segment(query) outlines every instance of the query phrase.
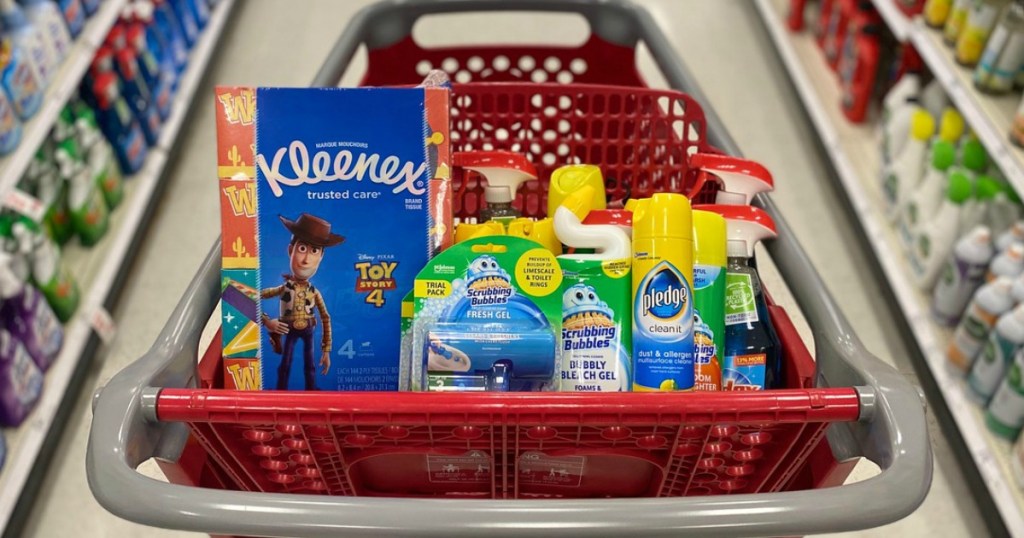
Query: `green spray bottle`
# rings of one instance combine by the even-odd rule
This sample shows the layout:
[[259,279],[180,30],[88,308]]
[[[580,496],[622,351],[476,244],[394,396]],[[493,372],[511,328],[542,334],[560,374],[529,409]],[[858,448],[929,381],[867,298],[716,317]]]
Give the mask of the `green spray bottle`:
[[68,200],[73,224],[84,246],[94,246],[105,234],[109,226],[109,210],[88,166],[82,160],[80,149],[73,135],[73,127],[65,123],[61,117],[56,124],[54,130],[57,143],[54,155],[62,176],[68,183]]
[[86,104],[79,101],[68,107],[74,111],[73,123],[78,142],[85,160],[94,180],[102,193],[107,206],[111,210],[121,202],[124,196],[124,185],[122,173],[109,143],[99,130],[93,110]]
[[27,217],[7,214],[0,216],[0,237],[5,237],[6,249],[25,256],[28,261],[32,279],[36,286],[42,293],[60,321],[65,322],[72,317],[80,301],[80,293],[77,283],[62,263],[59,247],[46,235],[40,226]]

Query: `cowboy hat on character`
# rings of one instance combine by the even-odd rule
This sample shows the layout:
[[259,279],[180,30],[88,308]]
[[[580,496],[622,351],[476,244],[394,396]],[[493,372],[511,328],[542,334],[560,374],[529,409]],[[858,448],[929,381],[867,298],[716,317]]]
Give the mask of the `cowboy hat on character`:
[[316,390],[316,366],[313,361],[312,343],[318,315],[323,326],[321,341],[320,373],[327,376],[330,366],[331,342],[331,327],[329,314],[321,294],[309,280],[317,271],[323,259],[325,249],[343,243],[344,237],[331,233],[331,225],[326,220],[303,212],[295,222],[279,215],[280,220],[292,235],[287,250],[289,255],[291,274],[283,274],[284,284],[261,290],[261,299],[280,297],[280,318],[273,319],[263,312],[262,323],[269,333],[274,353],[281,353],[281,362],[278,369],[277,390],[287,390],[293,355],[297,342],[302,341],[306,390]]

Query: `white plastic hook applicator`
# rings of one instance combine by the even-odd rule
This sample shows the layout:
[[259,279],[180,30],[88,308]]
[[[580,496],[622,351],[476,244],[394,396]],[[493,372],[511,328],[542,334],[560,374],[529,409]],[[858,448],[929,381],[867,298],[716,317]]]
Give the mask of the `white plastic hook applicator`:
[[582,223],[592,208],[591,203],[594,196],[592,187],[585,186],[568,195],[556,210],[554,217],[554,231],[560,242],[568,246],[580,249],[594,249],[596,253],[567,255],[573,259],[588,260],[600,260],[630,258],[632,254],[630,237],[617,225],[586,225]]
[[538,179],[538,174],[536,168],[526,157],[519,153],[504,151],[468,151],[470,152],[456,152],[453,159],[455,165],[478,173],[484,176],[488,186],[497,187],[507,187],[512,199],[515,199],[519,186],[524,182]]
[[[721,185],[716,197],[716,204],[723,205],[749,205],[753,197],[758,193],[773,191],[774,183],[771,173],[763,166],[756,162],[731,156],[705,153],[699,153],[690,157],[690,167],[699,170],[699,174],[706,174],[718,179]],[[698,179],[698,185],[702,184],[706,179]]]

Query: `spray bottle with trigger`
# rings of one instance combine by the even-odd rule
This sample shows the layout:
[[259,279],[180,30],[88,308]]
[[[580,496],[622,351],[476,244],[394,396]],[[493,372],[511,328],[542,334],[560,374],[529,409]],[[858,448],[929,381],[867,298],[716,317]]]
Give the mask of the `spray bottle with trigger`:
[[524,182],[538,179],[538,175],[535,166],[521,154],[507,151],[471,151],[455,153],[453,159],[454,165],[480,174],[485,178],[484,197],[487,205],[479,210],[479,222],[495,220],[505,225],[522,214],[512,206],[520,185]]
[[693,154],[690,160],[690,167],[698,171],[697,179],[690,193],[691,199],[701,190],[708,181],[717,181],[718,187],[714,203],[722,205],[749,205],[752,199],[759,193],[772,191],[774,186],[773,177],[767,169],[757,162],[726,155],[703,153]]

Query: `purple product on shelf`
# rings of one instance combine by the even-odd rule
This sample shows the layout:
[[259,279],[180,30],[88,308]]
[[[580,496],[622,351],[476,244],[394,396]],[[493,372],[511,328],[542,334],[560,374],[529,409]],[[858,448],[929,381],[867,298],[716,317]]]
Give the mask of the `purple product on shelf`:
[[32,360],[42,371],[46,371],[57,357],[63,342],[63,329],[55,314],[40,292],[26,284],[18,295],[3,299],[3,303],[0,307],[0,314],[3,318],[5,327],[15,337],[21,341]]
[[32,360],[21,341],[13,336],[5,329],[0,328],[0,426],[15,427],[21,424],[37,402],[42,390],[43,377],[42,373]]

